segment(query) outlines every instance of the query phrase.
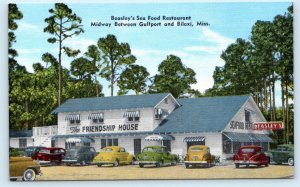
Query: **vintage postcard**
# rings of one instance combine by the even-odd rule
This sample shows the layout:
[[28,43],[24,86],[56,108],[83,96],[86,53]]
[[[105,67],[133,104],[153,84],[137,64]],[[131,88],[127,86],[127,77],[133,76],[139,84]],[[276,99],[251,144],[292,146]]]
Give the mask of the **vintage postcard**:
[[187,179],[269,179],[294,178],[294,96],[293,45],[293,2],[231,2],[123,3],[8,3],[8,49],[9,87],[9,175],[11,181],[100,180]]

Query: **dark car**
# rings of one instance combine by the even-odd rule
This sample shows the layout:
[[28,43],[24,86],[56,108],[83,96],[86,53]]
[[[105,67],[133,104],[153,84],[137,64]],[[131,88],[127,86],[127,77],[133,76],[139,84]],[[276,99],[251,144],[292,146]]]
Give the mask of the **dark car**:
[[25,148],[24,152],[24,156],[28,157],[32,157],[36,155],[41,149],[45,148],[46,147],[38,146],[31,146],[26,148]]
[[155,165],[156,167],[160,167],[160,166],[169,164],[174,165],[176,164],[177,160],[177,156],[168,152],[166,147],[164,146],[147,146],[143,148],[142,153],[140,153],[137,157],[139,165],[141,168],[145,166],[143,165]]
[[233,160],[237,169],[240,165],[244,165],[247,167],[249,167],[251,165],[259,166],[264,165],[267,167],[269,165],[270,159],[264,152],[263,148],[259,146],[250,145],[246,146],[241,146],[237,153],[233,156]]
[[270,155],[271,163],[278,164],[286,163],[291,166],[295,165],[294,164],[294,145],[292,144],[284,144],[277,146],[278,147],[274,150],[270,150],[268,153],[269,157]]
[[67,165],[73,165],[77,164],[84,165],[91,163],[94,158],[97,154],[97,153],[94,148],[95,147],[83,146],[78,146],[71,148],[67,149],[66,154],[66,155],[62,161],[64,163]]
[[62,160],[64,157],[66,153],[65,149],[61,148],[53,147],[49,148],[43,148],[41,149],[30,157],[32,157],[32,159],[36,160],[42,165],[48,165],[53,164],[60,165]]

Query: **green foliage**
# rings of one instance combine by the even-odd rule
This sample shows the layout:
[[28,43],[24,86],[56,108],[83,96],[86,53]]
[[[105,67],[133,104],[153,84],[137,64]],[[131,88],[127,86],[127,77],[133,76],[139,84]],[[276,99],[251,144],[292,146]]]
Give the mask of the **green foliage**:
[[135,63],[136,59],[131,53],[131,51],[130,47],[128,43],[119,43],[114,35],[108,35],[104,38],[99,39],[97,44],[99,48],[103,54],[103,64],[104,66],[100,72],[100,76],[104,78],[108,81],[110,81],[111,95],[112,96],[113,96],[114,90],[114,85],[119,77],[119,76],[123,69],[132,64]]
[[122,95],[127,94],[129,90],[133,90],[136,94],[143,93],[145,93],[147,88],[147,84],[146,83],[150,74],[147,71],[145,67],[137,65],[131,65],[125,69],[121,74],[119,79],[117,82],[119,88],[118,95]]
[[185,66],[184,66],[179,57],[173,55],[169,55],[166,60],[165,60],[159,65],[158,70],[159,74],[155,75],[154,78],[153,83],[150,87],[150,92],[155,92],[159,93],[166,92],[172,93],[172,95],[176,98],[178,98],[181,94],[188,93],[188,90],[192,90],[191,89],[190,85],[193,84],[197,83],[195,76],[196,74],[192,69]]

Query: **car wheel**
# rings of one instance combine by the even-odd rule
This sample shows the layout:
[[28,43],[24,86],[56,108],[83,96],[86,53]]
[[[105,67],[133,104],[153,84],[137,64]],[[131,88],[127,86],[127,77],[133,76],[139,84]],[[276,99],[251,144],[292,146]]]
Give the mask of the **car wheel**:
[[162,163],[160,162],[159,162],[154,165],[157,167],[161,167]]
[[97,164],[98,168],[99,167],[103,166],[101,164]]
[[139,164],[139,167],[142,168],[145,166],[143,164]]
[[34,170],[32,169],[26,169],[28,170],[24,170],[26,171],[24,172],[22,180],[25,181],[34,181],[36,177],[36,174]]
[[239,168],[240,165],[239,164],[235,164],[235,167],[238,168]]
[[293,158],[289,158],[288,161],[288,165],[290,166],[294,166],[294,159]]
[[17,178],[11,178],[10,181],[17,181]]
[[87,163],[83,160],[80,165],[83,166],[87,165],[85,164]]
[[134,164],[136,160],[137,159],[133,158],[132,159],[130,164],[133,165],[134,165]]
[[119,165],[119,161],[117,160],[115,160],[113,165],[114,167],[118,167]]
[[185,168],[189,168],[189,164],[187,163],[185,163]]
[[269,166],[268,162],[266,165],[265,163],[265,167],[268,167]]

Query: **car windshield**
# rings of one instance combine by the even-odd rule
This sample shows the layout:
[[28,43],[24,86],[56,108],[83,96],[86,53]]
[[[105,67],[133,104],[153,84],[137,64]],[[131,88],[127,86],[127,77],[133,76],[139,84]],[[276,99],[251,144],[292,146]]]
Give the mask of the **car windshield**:
[[30,147],[25,149],[25,154],[24,152],[25,156],[26,156],[30,157],[39,150],[37,149],[39,148]]
[[286,147],[280,146],[279,148],[278,146],[276,150],[279,151],[287,151],[288,149],[288,147]]
[[252,148],[245,148],[241,149],[241,152],[244,153],[250,153],[254,152],[254,149]]
[[66,154],[69,155],[76,155],[78,153],[79,149],[68,149]]
[[189,149],[191,150],[189,151],[195,152],[199,151],[203,151],[204,149],[200,147],[194,147]]
[[105,148],[100,151],[102,152],[112,152],[114,150],[111,148]]

